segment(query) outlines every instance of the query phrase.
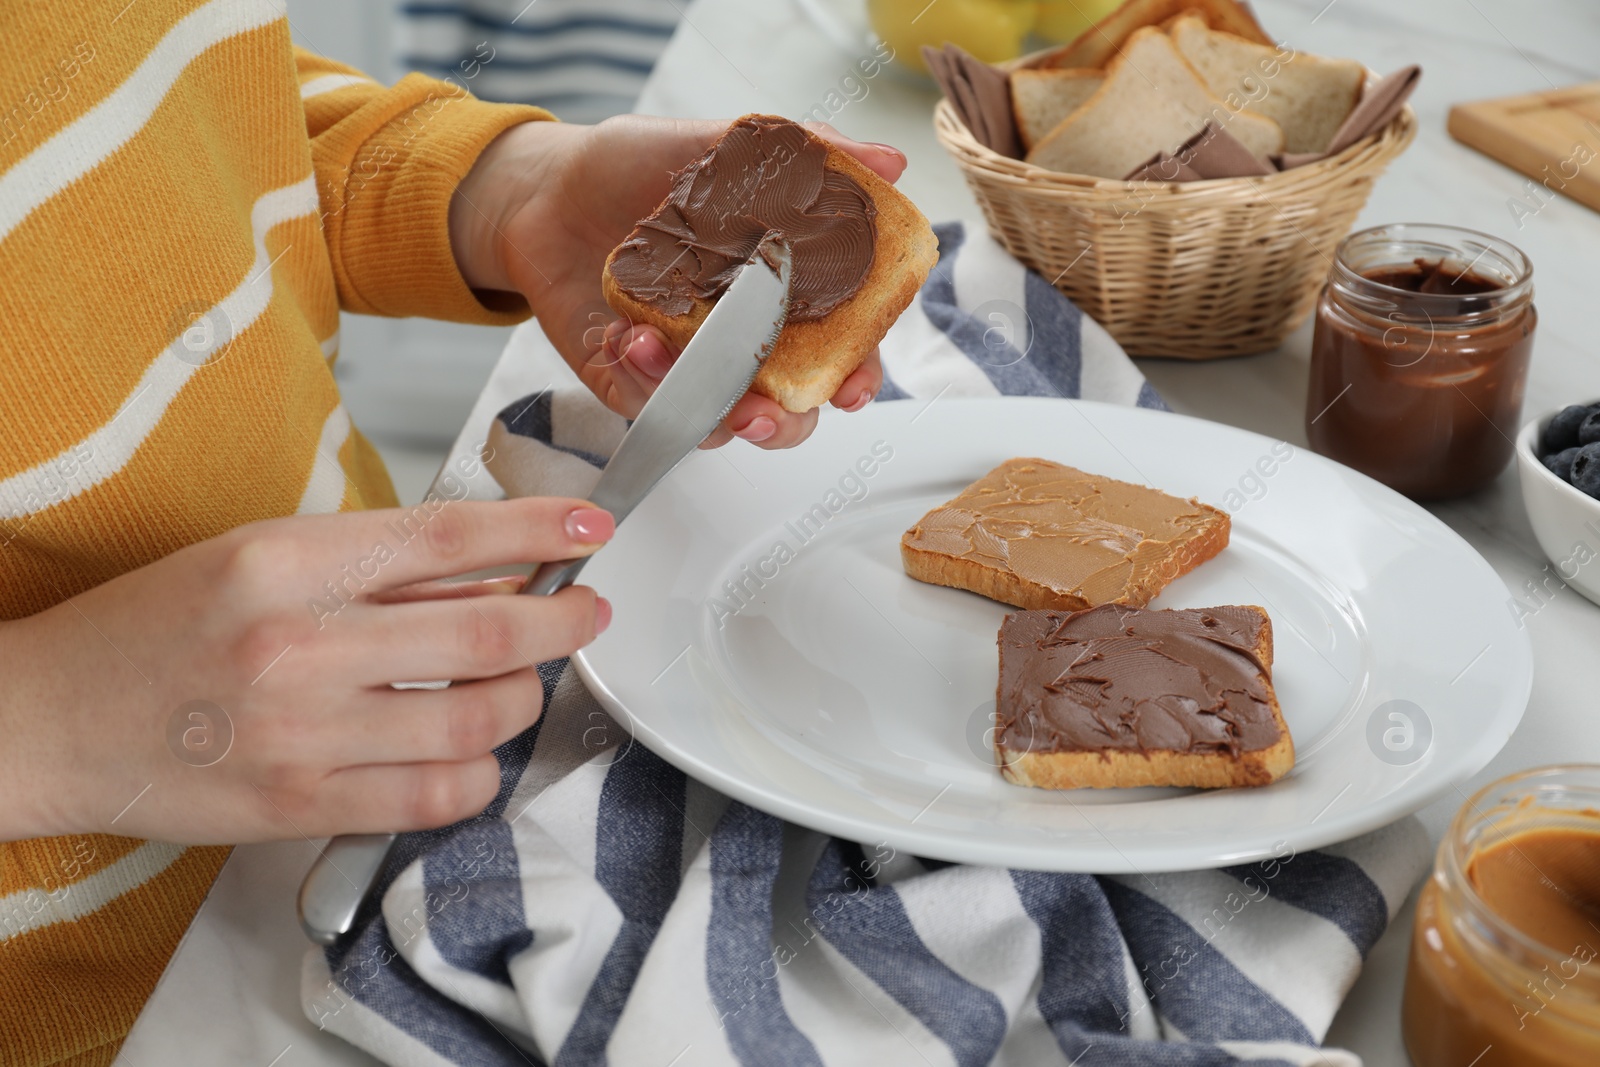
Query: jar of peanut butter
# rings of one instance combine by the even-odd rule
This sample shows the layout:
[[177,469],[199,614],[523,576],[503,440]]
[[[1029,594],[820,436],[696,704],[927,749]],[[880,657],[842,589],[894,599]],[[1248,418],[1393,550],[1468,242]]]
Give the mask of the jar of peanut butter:
[[1414,1067],[1593,1067],[1600,1062],[1600,765],[1546,767],[1507,777],[1481,790],[1460,810],[1438,851],[1435,872],[1422,891],[1417,908],[1402,1010],[1404,1040]]
[[1489,235],[1448,226],[1396,224],[1354,233],[1340,245],[1317,307],[1306,415],[1307,437],[1314,450],[1360,471],[1417,500],[1440,499],[1480,489],[1502,471],[1512,455],[1537,320],[1530,262],[1515,246]]

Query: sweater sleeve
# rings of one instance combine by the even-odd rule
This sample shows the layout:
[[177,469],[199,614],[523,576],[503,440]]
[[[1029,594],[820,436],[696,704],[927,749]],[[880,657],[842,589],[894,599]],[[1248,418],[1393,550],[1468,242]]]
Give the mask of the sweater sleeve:
[[468,287],[455,262],[448,229],[449,204],[456,188],[486,146],[502,131],[526,121],[554,120],[549,112],[532,106],[495,104],[478,100],[459,85],[411,73],[390,89],[350,68],[297,48],[296,61],[328,246],[341,308],[352,312],[390,316],[416,316],[495,325],[515,323],[530,315],[525,301],[513,294],[477,292]]

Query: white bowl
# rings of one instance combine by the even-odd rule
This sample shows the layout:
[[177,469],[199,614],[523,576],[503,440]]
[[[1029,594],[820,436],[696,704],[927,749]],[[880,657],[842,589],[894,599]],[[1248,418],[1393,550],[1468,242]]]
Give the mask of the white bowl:
[[1554,409],[1527,423],[1518,434],[1515,451],[1525,509],[1539,545],[1552,564],[1547,581],[1534,580],[1542,591],[1513,590],[1514,596],[1525,600],[1535,597],[1529,606],[1536,608],[1559,588],[1558,580],[1570,586],[1592,601],[1600,605],[1600,499],[1593,498],[1555,476],[1538,457],[1538,440],[1544,428],[1559,409]]

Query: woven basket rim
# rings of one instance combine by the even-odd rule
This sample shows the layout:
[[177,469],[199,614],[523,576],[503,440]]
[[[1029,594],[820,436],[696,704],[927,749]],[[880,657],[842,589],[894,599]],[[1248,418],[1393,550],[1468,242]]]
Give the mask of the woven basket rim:
[[1256,195],[1297,184],[1316,184],[1334,178],[1349,166],[1381,164],[1399,155],[1414,137],[1418,126],[1412,107],[1407,103],[1389,124],[1332,156],[1302,166],[1265,175],[1176,182],[1154,180],[1130,181],[1064,173],[1003,156],[977,140],[945,97],[934,105],[935,136],[963,169],[980,173],[985,180],[1013,185],[1034,193],[1075,197],[1094,196],[1109,200],[1133,197],[1145,201],[1156,191],[1166,203],[1233,197],[1240,194]]

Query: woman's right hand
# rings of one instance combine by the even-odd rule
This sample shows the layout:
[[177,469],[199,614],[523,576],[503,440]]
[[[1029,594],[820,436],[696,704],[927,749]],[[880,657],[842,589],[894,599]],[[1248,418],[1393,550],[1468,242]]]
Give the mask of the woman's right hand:
[[[501,781],[492,749],[533,724],[542,710],[542,687],[533,665],[580,649],[610,622],[610,605],[579,585],[549,597],[484,595],[515,590],[515,583],[443,584],[442,579],[482,568],[588,556],[615,532],[611,515],[577,499],[530,498],[500,502],[434,501],[429,506],[260,521],[193,545],[27,618],[0,624],[0,727],[0,840],[93,831],[197,844],[419,829],[447,824],[483,810]],[[461,682],[445,690],[394,690],[389,683],[439,679]]]

